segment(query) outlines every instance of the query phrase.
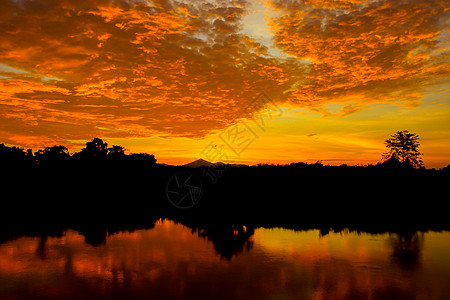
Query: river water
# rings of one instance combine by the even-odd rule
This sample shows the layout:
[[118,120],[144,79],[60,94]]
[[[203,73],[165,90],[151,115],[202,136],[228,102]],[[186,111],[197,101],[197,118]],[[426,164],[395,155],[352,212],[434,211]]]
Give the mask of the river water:
[[253,229],[242,226],[193,228],[168,220],[158,220],[153,228],[119,232],[107,234],[100,242],[93,242],[77,231],[67,230],[60,236],[34,237],[26,236],[0,243],[0,299],[250,299],[450,299],[450,232],[411,232],[400,234],[373,234],[344,231],[324,234],[317,230],[297,231],[280,228],[259,228]]

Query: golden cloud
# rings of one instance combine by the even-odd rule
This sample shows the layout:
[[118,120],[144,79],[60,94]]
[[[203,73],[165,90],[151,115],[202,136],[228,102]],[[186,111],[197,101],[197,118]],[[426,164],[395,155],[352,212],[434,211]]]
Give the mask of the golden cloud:
[[[12,137],[25,133],[46,137],[50,134],[58,141],[86,138],[96,135],[117,137],[148,136],[156,134],[201,137],[212,130],[222,128],[233,122],[241,108],[251,101],[262,89],[271,88],[287,77],[278,66],[267,67],[269,59],[262,56],[266,49],[254,40],[239,33],[241,16],[245,13],[243,1],[207,2],[194,4],[168,1],[102,1],[81,2],[44,0],[23,2],[2,1],[3,18],[0,27],[0,61],[9,66],[27,71],[27,75],[9,74],[2,81],[0,102],[3,138],[12,142]],[[46,82],[43,77],[58,79]]]
[[286,58],[270,56],[266,47],[253,37],[242,34],[242,21],[250,6],[245,0],[214,1],[124,0],[59,1],[49,0],[21,1],[5,0],[0,3],[0,64],[6,67],[0,68],[0,135],[2,141],[25,146],[42,146],[39,141],[66,143],[70,140],[88,139],[93,136],[112,137],[180,136],[198,138],[234,123],[252,100],[263,90],[279,102],[286,101],[299,106],[308,106],[317,110],[329,102],[353,102],[342,110],[342,116],[360,111],[368,102],[417,100],[423,89],[449,76],[448,52],[440,41],[448,26],[448,3],[439,0],[417,1],[273,1],[268,4],[279,14],[270,20],[275,45],[291,56]]
[[271,25],[274,32],[276,45],[290,55],[311,61],[307,82],[299,82],[289,95],[292,102],[303,104],[308,101],[312,106],[319,106],[330,101],[337,102],[356,101],[362,105],[374,102],[416,100],[426,87],[447,80],[450,73],[449,53],[440,39],[448,26],[449,12],[449,2],[436,0],[420,1],[413,0],[405,1],[390,0],[380,1],[310,1],[272,1],[271,5],[281,16],[271,19]]

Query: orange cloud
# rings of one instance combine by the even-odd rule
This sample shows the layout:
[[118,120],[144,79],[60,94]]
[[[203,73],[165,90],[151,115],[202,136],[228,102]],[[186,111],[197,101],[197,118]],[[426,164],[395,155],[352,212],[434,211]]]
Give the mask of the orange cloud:
[[312,106],[321,105],[327,101],[340,102],[356,97],[360,103],[374,103],[382,101],[394,101],[416,99],[410,95],[421,95],[424,87],[441,82],[450,75],[450,65],[448,59],[448,51],[440,47],[440,38],[447,26],[449,4],[440,0],[418,1],[413,0],[407,1],[310,1],[272,1],[272,6],[282,15],[271,20],[271,25],[274,32],[276,45],[291,55],[311,62],[307,81],[298,84],[298,88],[292,91],[290,100],[295,103],[308,103]]
[[[238,111],[264,88],[269,88],[280,80],[273,72],[282,73],[274,66],[272,71],[256,72],[268,60],[259,55],[265,48],[239,32],[239,23],[244,10],[243,3],[211,3],[206,7],[196,4],[153,1],[151,5],[146,2],[110,1],[97,1],[78,3],[71,1],[38,1],[21,3],[6,1],[1,4],[7,8],[0,24],[0,62],[34,75],[3,74],[0,98],[3,139],[14,144],[12,137],[28,132],[30,136],[52,136],[59,142],[69,139],[88,138],[94,135],[117,137],[164,135],[199,137],[233,122]],[[58,81],[42,82],[42,77],[59,79]]]
[[319,111],[329,102],[355,103],[338,112],[343,116],[362,110],[368,103],[392,101],[402,102],[415,101],[411,107],[416,106],[424,88],[449,77],[448,51],[441,40],[447,26],[448,3],[436,0],[399,2],[395,1],[273,1],[268,4],[279,13],[270,20],[275,45],[291,56],[275,57],[270,55],[267,47],[255,38],[242,33],[242,23],[250,5],[245,0],[225,1],[204,0],[200,1],[127,1],[93,0],[80,2],[43,0],[29,1],[4,0],[0,4],[0,123],[0,137],[3,142],[14,144],[25,146],[42,146],[38,140],[67,144],[71,140],[84,140],[97,136],[112,138],[147,137],[156,135],[199,138],[233,124],[255,97],[264,90],[278,102],[289,101],[291,105],[309,107]]

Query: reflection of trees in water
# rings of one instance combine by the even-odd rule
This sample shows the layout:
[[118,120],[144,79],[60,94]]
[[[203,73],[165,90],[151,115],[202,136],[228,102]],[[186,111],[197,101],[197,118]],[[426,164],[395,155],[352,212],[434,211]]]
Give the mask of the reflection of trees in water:
[[106,243],[106,239],[108,234],[112,234],[106,229],[98,228],[94,228],[90,229],[85,229],[79,232],[85,237],[85,242],[93,246],[98,246],[102,245]]
[[[87,229],[82,229],[78,230],[80,234],[85,237],[85,242],[93,246],[99,246],[106,243],[107,236],[115,233],[107,230],[107,229],[94,227]],[[40,236],[37,248],[36,253],[41,259],[45,259],[46,257],[47,240],[49,236],[53,237],[56,236],[60,237],[64,235],[62,233],[59,235],[54,235],[46,233],[42,233]]]
[[216,250],[220,255],[230,261],[233,255],[237,255],[245,250],[250,250],[254,243],[249,239],[254,233],[254,228],[242,225],[224,224],[208,224],[206,225],[188,226],[201,237],[206,238],[212,242]]
[[46,255],[46,249],[47,239],[47,235],[43,234],[42,236],[41,234],[39,241],[38,246],[36,250],[36,254],[42,259],[45,259]]
[[[191,229],[193,233],[197,233],[199,237],[206,238],[212,242],[217,252],[223,257],[230,260],[233,255],[237,255],[245,250],[250,250],[254,243],[249,239],[254,233],[254,228],[242,225],[228,224],[220,223],[222,224],[188,224],[188,222],[181,222],[181,224]],[[108,236],[124,231],[132,232],[138,229],[153,229],[155,225],[156,219],[152,219],[144,224],[110,224],[107,226],[101,226],[97,224],[86,224],[82,226],[72,228],[84,236],[86,243],[95,247],[100,246],[105,244]],[[48,236],[54,236],[56,234],[42,233],[35,253],[42,259],[45,259],[46,253],[46,244]],[[56,236],[64,236],[61,230]]]
[[[106,225],[96,224],[85,224],[66,228],[65,230],[72,229],[77,231],[84,236],[86,243],[93,246],[100,246],[105,244],[108,236],[121,232],[132,232],[139,229],[151,229],[155,227],[156,218],[152,218],[142,223],[111,223]],[[40,238],[38,246],[36,250],[37,255],[44,259],[46,254],[46,247],[47,237],[63,237],[63,229],[58,229],[57,231],[45,230],[39,233]]]
[[144,221],[139,223],[129,222],[120,222],[110,223],[106,225],[93,224],[87,224],[73,229],[76,230],[85,237],[85,242],[93,246],[100,246],[106,243],[107,237],[115,234],[121,232],[132,232],[136,230],[143,229],[154,229],[157,218],[149,218]]
[[[213,223],[193,224],[189,222],[177,220],[177,222],[189,228],[200,237],[205,238],[212,242],[216,251],[223,257],[230,261],[232,257],[252,248],[253,244],[251,237],[254,233],[254,227],[225,223]],[[413,232],[392,233],[389,237],[389,244],[392,249],[391,257],[393,262],[403,269],[414,268],[420,265],[424,239],[424,233]],[[145,224],[109,224],[109,226],[87,225],[73,228],[85,237],[85,242],[93,246],[99,246],[106,243],[107,236],[122,231],[132,231],[143,228],[148,229],[154,228],[156,219],[152,219]],[[58,233],[42,233],[36,249],[36,253],[41,259],[45,259],[46,255],[46,246],[47,236],[62,236],[62,231]],[[327,226],[323,226],[320,230],[320,236],[326,236],[331,229]]]
[[392,254],[391,256],[394,262],[398,264],[401,268],[406,269],[414,268],[420,265],[422,252],[424,241],[424,233],[412,232],[406,232],[404,233],[397,233],[390,235],[389,242],[392,248]]
[[56,228],[48,229],[37,229],[37,230],[27,234],[31,236],[35,236],[39,237],[38,244],[36,248],[36,252],[35,252],[38,257],[43,260],[46,259],[47,255],[47,247],[48,237],[62,237],[63,235],[63,229],[58,227],[54,227]]
[[[249,239],[254,233],[254,228],[242,225],[224,224],[186,224],[186,222],[182,222],[183,225],[191,228],[193,233],[197,233],[201,237],[206,238],[212,242],[217,252],[223,257],[230,260],[234,254],[235,256],[243,251],[251,249],[253,243]],[[137,228],[129,228],[125,226],[103,228],[105,227],[97,227],[84,227],[77,230],[85,237],[85,242],[94,246],[99,246],[106,243],[106,237],[119,231],[132,231]],[[146,228],[153,228],[155,224],[153,220],[150,227],[148,223]]]

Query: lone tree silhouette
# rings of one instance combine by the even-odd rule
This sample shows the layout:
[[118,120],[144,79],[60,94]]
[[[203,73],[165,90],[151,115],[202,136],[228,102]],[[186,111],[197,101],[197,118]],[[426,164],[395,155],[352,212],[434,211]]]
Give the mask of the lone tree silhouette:
[[421,157],[422,153],[420,153],[419,148],[419,136],[406,130],[398,131],[385,141],[385,144],[388,149],[388,151],[382,155],[386,165],[399,165],[417,168],[423,168],[423,163]]

